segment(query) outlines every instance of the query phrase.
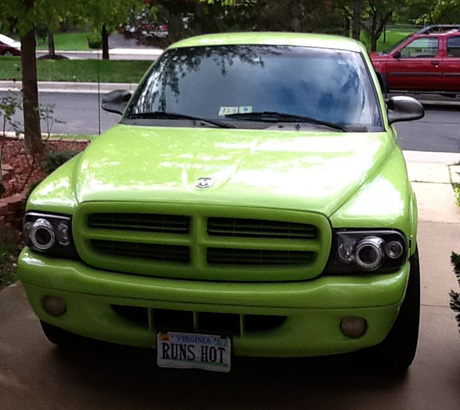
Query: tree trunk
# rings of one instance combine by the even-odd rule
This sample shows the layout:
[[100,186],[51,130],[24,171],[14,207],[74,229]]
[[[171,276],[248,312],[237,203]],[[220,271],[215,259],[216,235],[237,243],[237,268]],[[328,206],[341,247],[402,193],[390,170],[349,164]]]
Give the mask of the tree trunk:
[[[41,153],[42,147],[38,93],[37,79],[36,56],[36,45],[34,28],[32,28],[28,33],[21,37],[21,51],[22,55],[21,60],[22,71],[23,101],[24,129],[24,133],[25,147],[27,151],[33,154]],[[33,0],[27,6],[33,7]]]
[[109,35],[106,29],[105,25],[103,25],[102,28],[102,57],[105,61],[106,60],[110,59],[109,54]]
[[377,51],[377,43],[379,35],[375,33],[371,33],[371,52],[373,52]]
[[352,38],[356,40],[360,40],[361,25],[362,11],[362,0],[353,0],[353,13],[352,34]]
[[200,35],[198,34],[202,34],[203,30],[203,4],[199,1],[198,0],[195,4],[194,17],[194,24],[195,34]]
[[49,56],[54,57],[52,58],[56,57],[55,48],[54,35],[52,31],[50,30],[48,30],[48,35],[47,33],[48,38],[48,42]]

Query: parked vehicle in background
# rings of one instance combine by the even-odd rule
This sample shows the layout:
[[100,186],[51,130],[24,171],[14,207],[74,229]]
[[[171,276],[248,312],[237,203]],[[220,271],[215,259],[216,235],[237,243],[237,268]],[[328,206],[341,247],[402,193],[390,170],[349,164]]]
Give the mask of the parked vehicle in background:
[[0,55],[7,56],[20,56],[21,54],[20,48],[21,48],[20,42],[19,42],[4,35],[0,34]]
[[375,69],[382,76],[388,91],[402,91],[448,93],[460,93],[460,25],[435,25],[426,27],[407,37],[387,52],[369,53]]
[[18,273],[48,340],[58,344],[79,343],[78,335],[116,343],[157,348],[157,364],[162,367],[190,367],[229,372],[233,356],[296,357],[328,355],[370,349],[373,367],[406,370],[416,354],[419,319],[419,269],[417,247],[417,206],[392,122],[419,119],[424,115],[422,104],[409,97],[392,97],[386,105],[365,48],[354,40],[339,37],[293,33],[229,33],[190,38],[174,44],[156,61],[133,95],[127,91],[114,91],[104,97],[102,108],[123,115],[120,123],[99,137],[82,153],[51,174],[30,196],[24,226],[26,245],[19,259]]
[[123,28],[123,32],[127,35],[142,41],[150,40],[155,38],[162,39],[168,36],[168,25],[163,23],[159,23],[153,20],[150,9],[146,7],[139,13],[130,15],[128,23]]

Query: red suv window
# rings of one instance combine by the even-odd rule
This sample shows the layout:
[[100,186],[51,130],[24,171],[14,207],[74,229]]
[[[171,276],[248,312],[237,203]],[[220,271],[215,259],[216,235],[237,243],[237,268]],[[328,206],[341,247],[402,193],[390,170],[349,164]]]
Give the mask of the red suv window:
[[456,37],[452,37],[447,40],[447,52],[449,57],[460,57],[460,36]]
[[424,58],[435,57],[438,53],[439,46],[439,42],[438,38],[420,38],[413,41],[405,47],[401,49],[401,58]]

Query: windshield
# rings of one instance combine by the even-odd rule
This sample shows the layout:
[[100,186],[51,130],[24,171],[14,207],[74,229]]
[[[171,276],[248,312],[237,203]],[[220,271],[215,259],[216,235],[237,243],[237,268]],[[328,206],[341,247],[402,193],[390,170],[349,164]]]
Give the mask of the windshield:
[[[288,116],[293,115],[314,119],[317,123],[309,122],[310,127],[322,127],[320,123],[357,127],[361,130],[374,130],[382,126],[381,119],[375,94],[362,58],[359,53],[314,48],[283,46],[262,46],[243,45],[239,46],[224,46],[180,48],[170,50],[158,60],[139,87],[125,113],[124,123],[139,123],[139,118],[148,123],[155,122],[154,118],[138,114],[165,112],[234,123],[240,128],[266,128],[273,125],[273,115],[267,121],[267,117],[259,114],[267,112],[281,114],[276,117],[277,122],[292,121]],[[324,130],[331,131],[326,126]]]

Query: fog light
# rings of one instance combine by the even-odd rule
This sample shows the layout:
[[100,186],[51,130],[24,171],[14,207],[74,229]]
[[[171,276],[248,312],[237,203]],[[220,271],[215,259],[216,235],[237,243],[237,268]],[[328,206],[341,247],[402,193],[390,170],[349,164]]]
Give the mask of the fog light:
[[44,300],[43,301],[43,305],[46,312],[52,316],[59,316],[63,315],[66,311],[67,309],[65,301],[62,298],[53,296],[45,296]]
[[344,335],[352,339],[357,339],[364,335],[367,329],[367,323],[365,319],[360,317],[346,317],[341,320],[340,325],[341,330]]

